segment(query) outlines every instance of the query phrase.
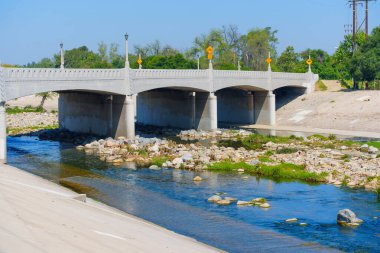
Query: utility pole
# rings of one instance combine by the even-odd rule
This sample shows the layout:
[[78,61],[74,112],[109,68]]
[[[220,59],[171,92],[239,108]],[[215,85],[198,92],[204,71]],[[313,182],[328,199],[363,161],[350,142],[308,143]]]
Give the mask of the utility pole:
[[368,2],[370,1],[366,0],[365,1],[365,30],[366,38],[368,38]]
[[[353,15],[352,31],[353,37],[353,45],[354,51],[356,48],[356,44],[357,34],[358,30],[360,30],[364,22],[365,26],[365,27],[364,31],[366,35],[366,37],[368,37],[369,31],[369,2],[372,1],[377,1],[375,0],[347,0],[351,7],[352,5]],[[358,11],[357,7],[359,3],[362,7],[364,1],[365,5],[364,3],[365,13],[365,17],[363,21],[360,26],[359,28],[358,26],[358,17],[357,19]]]
[[353,5],[353,53],[356,49],[356,37],[357,27],[356,22],[357,18],[356,14],[357,16],[356,9],[356,0],[353,0],[352,7]]

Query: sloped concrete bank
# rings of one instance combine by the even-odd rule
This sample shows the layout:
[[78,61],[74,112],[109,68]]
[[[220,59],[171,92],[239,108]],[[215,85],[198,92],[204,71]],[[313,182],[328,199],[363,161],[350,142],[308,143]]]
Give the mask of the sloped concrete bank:
[[85,197],[68,189],[8,165],[0,165],[0,252],[8,253],[19,252],[74,252],[175,252],[221,252],[221,251],[187,237],[178,234]]

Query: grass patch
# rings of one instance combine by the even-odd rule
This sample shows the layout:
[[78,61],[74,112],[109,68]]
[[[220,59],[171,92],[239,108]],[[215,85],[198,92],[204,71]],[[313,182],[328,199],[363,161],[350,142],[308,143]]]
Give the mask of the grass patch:
[[299,149],[295,148],[286,147],[276,150],[276,153],[279,154],[290,154],[295,153],[299,151]]
[[160,156],[156,157],[153,157],[151,160],[151,165],[156,165],[160,167],[162,166],[162,164],[169,160],[170,160],[170,158],[166,156]]
[[322,80],[318,80],[316,85],[317,85],[319,91],[326,91],[328,88],[327,87]]
[[29,113],[30,112],[37,112],[42,113],[47,111],[42,107],[33,107],[29,105],[23,108],[17,107],[19,106],[11,107],[6,108],[6,113],[9,114]]
[[296,164],[285,163],[278,165],[270,166],[261,164],[257,165],[250,165],[246,163],[242,162],[238,163],[233,163],[229,161],[225,161],[221,162],[215,163],[208,167],[209,170],[218,171],[234,172],[243,167],[246,173],[282,180],[299,180],[309,182],[324,182],[326,177],[327,173],[323,173],[319,174],[305,171],[304,166],[294,165]]
[[243,147],[248,150],[251,150],[262,149],[263,145],[269,142],[278,143],[289,143],[294,140],[303,140],[302,137],[297,137],[293,136],[287,137],[272,136],[268,135],[268,136],[256,134],[252,134],[248,136],[243,138],[238,138],[234,140],[222,140],[218,142],[219,147],[220,146],[237,148]]
[[318,134],[315,134],[311,135],[307,137],[309,140],[313,139],[322,140],[320,141],[325,141],[329,140],[329,138],[325,136]]
[[374,141],[370,141],[363,144],[368,144],[370,146],[375,147],[379,149],[380,149],[380,142]]
[[20,128],[16,128],[8,127],[6,130],[7,134],[12,135],[14,135],[26,133],[33,132],[41,130],[50,130],[59,128],[59,125],[57,124],[53,124],[55,125],[51,125],[43,126],[44,125],[38,126],[33,126]]

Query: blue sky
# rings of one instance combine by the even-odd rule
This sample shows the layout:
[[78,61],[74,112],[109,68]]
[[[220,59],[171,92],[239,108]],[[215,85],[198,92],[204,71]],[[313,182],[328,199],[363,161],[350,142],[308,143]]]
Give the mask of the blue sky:
[[[351,12],[345,0],[212,0],[204,1],[198,0],[185,1],[179,0],[102,0],[0,0],[0,59],[1,63],[23,64],[46,57],[50,57],[59,50],[59,44],[62,40],[66,49],[86,45],[92,50],[96,50],[100,41],[107,43],[115,42],[121,45],[120,52],[124,53],[123,44],[123,36],[126,31],[130,34],[130,50],[134,44],[144,45],[157,39],[176,48],[183,50],[191,47],[194,37],[207,32],[212,28],[218,28],[223,25],[234,24],[238,26],[241,33],[246,33],[249,29],[257,27],[261,28],[269,26],[278,30],[279,45],[277,50],[281,52],[287,45],[292,45],[299,51],[308,48],[320,48],[332,53],[344,35],[344,25],[351,23]],[[380,2],[371,2],[370,7],[370,30],[374,27],[380,25]],[[360,7],[359,12],[365,12]]]

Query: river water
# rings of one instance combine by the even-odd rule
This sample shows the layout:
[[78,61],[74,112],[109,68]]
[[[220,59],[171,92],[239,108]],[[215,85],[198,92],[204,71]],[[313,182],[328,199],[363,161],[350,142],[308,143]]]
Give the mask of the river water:
[[[155,170],[134,168],[133,164],[117,167],[101,162],[96,158],[75,150],[72,145],[53,141],[41,141],[34,137],[8,137],[8,160],[9,164],[50,180],[72,188],[104,203],[167,228],[230,252],[266,252],[270,249],[274,252],[312,252],[342,250],[348,252],[380,252],[380,203],[374,193],[329,185],[312,185],[296,182],[281,182],[245,175],[209,172],[196,173],[191,171],[168,169]],[[225,193],[229,196],[244,200],[260,197],[266,198],[272,207],[266,210],[256,207],[219,206],[206,202],[207,198],[216,193]],[[336,217],[338,210],[348,208],[354,211],[365,222],[357,228],[344,228],[336,225]],[[294,217],[298,218],[299,222],[287,223],[283,220]],[[192,179],[199,174],[204,180],[196,184]],[[299,226],[300,222],[308,223],[308,226]]]

